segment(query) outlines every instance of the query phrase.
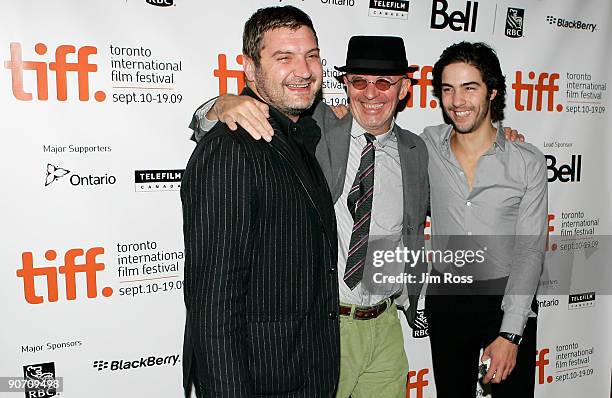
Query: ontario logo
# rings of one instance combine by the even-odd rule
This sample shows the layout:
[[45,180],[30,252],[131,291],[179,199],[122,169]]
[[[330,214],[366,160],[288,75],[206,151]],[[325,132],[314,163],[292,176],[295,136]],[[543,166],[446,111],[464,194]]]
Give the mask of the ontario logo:
[[[90,75],[98,71],[97,64],[91,63],[89,57],[97,54],[97,48],[93,46],[85,46],[78,48],[72,45],[60,45],[53,52],[54,60],[48,63],[42,60],[23,60],[22,44],[18,42],[11,42],[10,47],[10,59],[4,61],[4,68],[10,71],[12,82],[12,92],[15,99],[22,101],[33,101],[33,89],[39,101],[49,101],[49,71],[54,72],[54,83],[56,94],[56,99],[63,102],[69,99],[68,75],[76,74],[78,101],[90,101]],[[38,42],[34,47],[34,52],[41,57],[49,52],[47,45]],[[93,97],[98,103],[107,99],[104,91],[94,91]],[[28,76],[23,76],[30,73],[34,71],[36,87],[25,87],[23,82],[33,80]],[[68,56],[76,54],[76,62],[68,62]]]
[[[68,179],[71,186],[89,186],[110,185],[114,185],[117,181],[115,176],[106,173],[103,175],[96,175],[88,174],[84,175],[73,173]],[[72,172],[65,168],[49,163],[46,165],[46,173],[44,186],[48,187]]]

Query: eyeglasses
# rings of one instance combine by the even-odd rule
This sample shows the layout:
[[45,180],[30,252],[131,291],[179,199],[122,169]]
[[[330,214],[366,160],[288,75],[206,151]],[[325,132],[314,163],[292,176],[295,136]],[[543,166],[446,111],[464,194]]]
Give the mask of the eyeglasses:
[[394,85],[403,80],[403,77],[394,82],[392,82],[386,79],[381,78],[374,81],[370,81],[360,77],[357,77],[347,81],[357,90],[362,90],[366,89],[368,84],[373,84],[378,90],[382,91],[386,91],[390,89]]

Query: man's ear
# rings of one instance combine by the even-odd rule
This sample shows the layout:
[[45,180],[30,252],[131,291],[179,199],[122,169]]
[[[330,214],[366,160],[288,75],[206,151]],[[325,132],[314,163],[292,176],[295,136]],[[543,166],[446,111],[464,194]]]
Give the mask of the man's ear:
[[256,67],[254,61],[249,56],[245,55],[243,55],[243,67],[246,79],[246,80],[251,82],[255,80],[255,73]]
[[411,79],[404,75],[403,80],[400,84],[401,84],[401,86],[399,94],[399,98],[400,102],[402,100],[408,95],[409,89],[412,83],[411,84]]
[[491,93],[489,97],[490,97],[489,100],[491,101],[495,98],[497,94],[497,90],[495,89],[494,89],[490,91],[492,92]]

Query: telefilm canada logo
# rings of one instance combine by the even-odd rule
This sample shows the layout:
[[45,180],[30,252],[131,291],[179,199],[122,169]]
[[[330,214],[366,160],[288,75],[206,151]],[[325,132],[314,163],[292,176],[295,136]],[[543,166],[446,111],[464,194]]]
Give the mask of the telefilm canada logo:
[[47,187],[62,179],[69,174],[72,174],[67,179],[72,186],[89,186],[112,185],[116,184],[116,177],[107,173],[100,175],[87,174],[83,175],[75,173],[70,170],[60,166],[48,163],[46,167],[46,173],[44,186]]
[[584,30],[592,33],[597,30],[597,24],[584,22],[580,20],[574,20],[566,19],[550,15],[546,16],[546,20],[550,25],[554,25],[560,28],[578,30]]
[[568,296],[568,309],[572,310],[575,309],[580,309],[594,307],[595,305],[595,300],[596,296],[595,292],[588,292],[584,293],[572,294]]
[[381,17],[388,18],[401,19],[408,20],[409,5],[409,1],[405,0],[370,0],[369,5],[369,11],[368,15],[372,17]]
[[134,178],[136,192],[170,191],[176,191],[180,190],[182,177],[184,173],[184,169],[171,169],[167,170],[136,170]]
[[152,355],[147,357],[142,357],[135,360],[126,360],[124,359],[108,361],[104,360],[95,360],[93,363],[93,368],[99,371],[109,370],[110,371],[121,371],[140,368],[146,368],[162,366],[176,366],[180,361],[180,354],[174,354],[176,355],[160,356],[156,356]]
[[507,11],[505,30],[505,36],[512,38],[518,38],[523,37],[524,19],[525,11],[524,9],[516,8],[509,7]]

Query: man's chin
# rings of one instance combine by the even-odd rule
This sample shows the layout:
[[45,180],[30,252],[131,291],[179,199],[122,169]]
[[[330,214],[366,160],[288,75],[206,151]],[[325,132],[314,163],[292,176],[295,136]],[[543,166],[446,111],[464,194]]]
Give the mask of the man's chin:
[[295,102],[291,104],[287,104],[284,108],[284,109],[286,113],[291,115],[296,116],[300,115],[310,108],[311,108],[314,103],[314,98],[310,101],[305,101]]

